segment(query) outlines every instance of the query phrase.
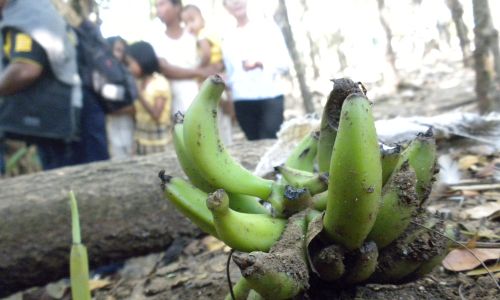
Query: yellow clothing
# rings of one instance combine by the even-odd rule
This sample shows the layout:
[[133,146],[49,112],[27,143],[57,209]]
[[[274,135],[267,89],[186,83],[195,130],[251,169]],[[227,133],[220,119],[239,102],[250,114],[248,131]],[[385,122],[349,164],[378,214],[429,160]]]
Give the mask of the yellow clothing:
[[206,39],[210,43],[211,49],[210,60],[210,64],[213,64],[222,62],[223,57],[222,56],[221,43],[219,37],[218,39],[216,35],[210,33],[204,28],[203,27],[198,34],[198,40],[202,40]]
[[140,101],[135,101],[134,105],[136,112],[136,124],[135,137],[138,154],[148,154],[163,151],[170,140],[170,135],[169,128],[171,121],[170,114],[170,110],[172,98],[169,83],[162,75],[154,74],[145,87],[144,90],[140,91],[142,97],[150,106],[154,106],[155,101],[159,97],[163,97],[166,102],[158,123],[154,120]]

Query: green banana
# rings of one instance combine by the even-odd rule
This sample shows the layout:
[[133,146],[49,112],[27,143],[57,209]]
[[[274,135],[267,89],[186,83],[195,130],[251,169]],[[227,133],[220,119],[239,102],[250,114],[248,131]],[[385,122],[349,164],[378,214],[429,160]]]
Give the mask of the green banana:
[[425,221],[425,228],[412,223],[402,235],[387,247],[383,249],[380,254],[377,269],[370,280],[383,283],[390,282],[395,283],[404,281],[406,277],[414,272],[424,263],[430,258],[437,256],[440,252],[441,247],[437,246],[441,243],[445,242],[442,237],[428,230],[427,228],[433,228],[439,222],[432,218]]
[[241,277],[238,281],[233,287],[234,299],[233,299],[231,294],[226,295],[225,300],[246,300],[249,293],[251,289],[248,283],[244,277]]
[[379,249],[383,248],[388,245],[394,240],[402,234],[410,223],[413,214],[416,210],[419,204],[416,192],[416,174],[406,161],[399,170],[396,170],[383,189],[381,202],[377,218],[367,239],[375,242]]
[[395,169],[396,165],[397,165],[401,155],[402,148],[399,144],[394,147],[386,147],[388,146],[380,143],[381,158],[382,170],[382,186],[384,186],[392,174]]
[[81,243],[81,237],[79,217],[76,199],[74,194],[71,190],[69,194],[70,198],[72,226],[72,244],[70,252],[70,280],[72,299],[79,300],[90,300],[91,296],[89,284],[89,274],[88,255],[86,247]]
[[312,200],[313,204],[312,207],[316,210],[320,211],[324,211],[326,209],[328,198],[328,190],[325,191],[320,193],[319,193],[313,196]]
[[309,277],[305,251],[306,211],[290,216],[287,226],[280,239],[271,249],[269,253],[260,252],[244,253],[234,253],[233,260],[240,269],[242,274],[248,282],[251,288],[265,299],[289,299],[294,297],[309,287]]
[[226,190],[232,193],[250,195],[258,197],[265,200],[271,195],[273,187],[273,181],[256,176],[246,169],[240,164],[229,154],[220,140],[217,123],[217,110],[221,95],[225,88],[225,84],[220,76],[215,75],[206,79],[203,83],[198,94],[185,114],[183,133],[185,146],[188,154],[192,159],[193,163],[197,166],[202,176],[212,185]]
[[354,284],[362,282],[366,280],[373,274],[377,266],[378,252],[377,246],[373,241],[369,241],[364,243],[362,247],[357,250],[354,259],[354,263],[346,268],[347,270],[345,277],[341,280],[345,283],[350,284]]
[[183,121],[184,117],[181,112],[177,112],[174,117],[174,126],[172,134],[173,138],[174,149],[182,169],[193,185],[207,193],[212,192],[217,188],[213,186],[200,174],[197,166],[193,162],[191,158],[189,157],[188,152],[185,146],[183,132],[184,128]]
[[250,290],[250,291],[246,300],[266,300],[261,296],[254,290]]
[[284,207],[283,214],[286,216],[290,216],[311,206],[312,206],[312,198],[310,193],[308,189],[304,188],[295,188],[289,185],[286,185],[284,193],[284,201],[283,203]]
[[165,197],[180,211],[195,224],[204,231],[216,237],[218,237],[211,212],[206,206],[206,201],[208,194],[182,179],[173,177],[167,175],[162,170],[159,174],[160,179],[161,179]]
[[363,94],[351,94],[344,100],[338,132],[332,154],[327,205],[323,222],[325,232],[329,238],[350,250],[359,248],[370,231],[376,219],[381,196],[382,170],[380,154],[370,101]]
[[314,162],[316,157],[318,145],[319,132],[314,132],[305,136],[292,151],[288,157],[284,164],[285,166],[299,170],[310,172],[313,172],[314,168]]
[[[182,169],[193,185],[207,193],[215,191],[216,188],[206,181],[200,173],[198,168],[189,156],[184,143],[183,130],[183,114],[179,112],[175,114],[175,123],[173,131],[173,138],[174,148]],[[269,214],[270,212],[263,206],[259,202],[258,198],[246,195],[236,194],[229,193],[230,201],[230,207],[237,211],[249,213],[258,213]]]
[[210,194],[206,200],[206,205],[211,212],[213,217],[213,222],[219,238],[232,248],[241,251],[249,252],[254,251],[262,251],[267,252],[271,247],[280,237],[286,225],[286,220],[282,219],[274,218],[268,215],[260,214],[251,214],[238,212],[229,208],[229,199],[227,193],[222,189],[218,189],[214,193]]
[[334,142],[336,138],[340,117],[341,109],[344,101],[347,96],[353,93],[362,93],[358,83],[356,83],[351,80],[346,78],[336,79],[332,80],[334,84],[333,88],[324,107],[320,127],[320,133],[318,143],[318,154],[317,156],[319,172],[328,172],[330,169],[330,164]]
[[281,174],[287,183],[297,188],[307,188],[312,195],[320,193],[327,190],[328,186],[328,174],[327,172],[319,174],[309,172],[300,170],[285,166],[279,166],[274,169]]
[[427,132],[418,134],[417,136],[402,153],[397,165],[396,169],[400,167],[404,161],[408,160],[410,165],[415,171],[417,179],[417,184],[416,189],[420,205],[428,198],[434,178],[434,175],[437,171],[436,164],[437,156],[437,152],[435,140],[431,127]]

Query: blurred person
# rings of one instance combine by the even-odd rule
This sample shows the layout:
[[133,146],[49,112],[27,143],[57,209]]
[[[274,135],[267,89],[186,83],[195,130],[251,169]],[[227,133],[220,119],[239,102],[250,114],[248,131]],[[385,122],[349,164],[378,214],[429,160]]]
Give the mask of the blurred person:
[[156,8],[158,17],[166,27],[161,37],[157,36],[151,39],[150,41],[159,57],[164,58],[164,63],[166,62],[175,68],[166,69],[162,67],[162,72],[170,81],[172,96],[172,114],[178,111],[185,112],[197,94],[198,90],[197,78],[204,77],[216,72],[216,70],[206,73],[198,71],[199,62],[197,50],[197,42],[195,36],[182,26],[181,12],[182,12],[182,0],[156,0]]
[[[134,151],[134,115],[135,111],[133,105],[129,105],[116,111],[107,114],[106,126],[108,139],[109,149],[111,158],[116,159],[128,158],[132,156]],[[106,39],[113,52],[113,54],[121,63],[126,64],[126,54],[127,42],[119,36],[114,36]]]
[[222,49],[227,77],[227,82],[234,105],[237,120],[248,140],[254,140],[270,138],[275,138],[278,131],[283,121],[284,105],[284,92],[279,83],[280,76],[288,71],[290,60],[284,39],[280,30],[273,21],[264,19],[250,19],[247,13],[247,0],[224,0],[224,5],[227,10],[236,20],[236,27],[225,36],[223,40]]
[[[221,49],[220,40],[217,35],[207,30],[205,26],[205,21],[200,9],[194,5],[187,5],[183,7],[181,16],[183,21],[185,24],[188,31],[192,34],[196,36],[199,56],[201,66],[205,66],[212,65],[216,70],[221,71],[223,70],[222,52]],[[221,139],[224,144],[228,145],[232,143],[232,118],[234,114],[234,109],[232,106],[232,102],[227,100],[223,95],[223,99],[220,103],[220,108],[218,112],[218,122]],[[201,78],[198,80],[202,81],[206,78]]]
[[171,121],[170,112],[171,95],[168,81],[161,75],[157,73],[160,69],[159,61],[152,46],[148,42],[141,41],[130,45],[127,50],[127,62],[130,71],[138,81],[139,93],[138,101],[135,102],[136,120],[135,134],[136,152],[139,155],[143,155],[165,151],[167,145],[171,139],[170,128]]
[[0,0],[0,9],[3,15],[0,24],[2,43],[2,53],[0,77],[0,135],[29,142],[35,144],[43,167],[46,170],[73,164],[73,151],[71,143],[77,136],[77,127],[76,112],[73,108],[81,107],[81,88],[77,68],[76,51],[72,31],[55,9],[49,0]]

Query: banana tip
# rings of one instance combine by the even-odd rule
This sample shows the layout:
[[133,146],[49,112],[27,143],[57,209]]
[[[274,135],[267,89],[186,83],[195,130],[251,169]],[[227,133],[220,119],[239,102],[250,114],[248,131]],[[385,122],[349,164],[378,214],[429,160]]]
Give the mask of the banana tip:
[[229,206],[229,201],[227,193],[222,189],[217,189],[217,190],[210,194],[207,199],[207,206],[210,210],[215,211],[221,211],[226,210]]
[[181,111],[177,111],[174,115],[174,124],[182,124],[184,120],[184,115]]
[[172,176],[166,174],[165,171],[166,170],[161,170],[160,172],[159,170],[158,176],[160,179],[162,183],[162,185],[166,184],[170,182],[172,178]]
[[223,79],[219,74],[215,74],[211,76],[210,79],[213,83],[218,84],[225,84]]

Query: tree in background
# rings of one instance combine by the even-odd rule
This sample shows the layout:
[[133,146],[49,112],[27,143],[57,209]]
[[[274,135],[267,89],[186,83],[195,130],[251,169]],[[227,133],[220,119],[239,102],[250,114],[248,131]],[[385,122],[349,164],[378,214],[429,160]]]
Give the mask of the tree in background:
[[476,85],[475,89],[477,94],[478,106],[480,113],[487,113],[500,107],[500,60],[498,32],[494,27],[491,16],[488,0],[473,0],[474,30],[475,37],[474,64],[476,75]]
[[468,37],[468,29],[463,19],[464,10],[462,5],[459,0],[446,0],[446,4],[450,10],[453,22],[454,22],[458,38],[459,38],[461,48],[463,56],[463,62],[465,67],[471,67],[471,50],[470,41]]

